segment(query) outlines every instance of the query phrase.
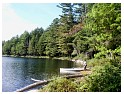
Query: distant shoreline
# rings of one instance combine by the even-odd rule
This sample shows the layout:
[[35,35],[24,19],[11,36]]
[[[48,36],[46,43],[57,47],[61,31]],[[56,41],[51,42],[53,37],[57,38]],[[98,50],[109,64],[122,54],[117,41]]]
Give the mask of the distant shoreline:
[[55,57],[43,56],[21,56],[9,55],[2,55],[2,57],[15,57],[28,58],[49,58],[54,59],[65,60],[72,61],[72,59],[68,57]]
[[65,60],[77,63],[78,64],[83,64],[84,60],[77,59],[66,57],[56,57],[42,56],[22,56],[8,55],[2,55],[2,57],[15,57],[28,58],[33,58],[38,59],[42,58],[51,59],[64,60]]

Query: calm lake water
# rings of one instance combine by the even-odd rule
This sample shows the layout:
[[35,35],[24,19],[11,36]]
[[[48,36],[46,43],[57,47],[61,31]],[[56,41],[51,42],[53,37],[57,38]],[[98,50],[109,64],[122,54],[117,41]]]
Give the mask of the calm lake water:
[[35,82],[31,80],[31,78],[43,80],[49,79],[52,76],[61,74],[59,72],[59,68],[63,67],[64,68],[70,68],[74,66],[73,62],[70,61],[50,59],[39,59],[23,58],[7,57],[2,57],[2,92],[12,92],[16,90],[26,86]]

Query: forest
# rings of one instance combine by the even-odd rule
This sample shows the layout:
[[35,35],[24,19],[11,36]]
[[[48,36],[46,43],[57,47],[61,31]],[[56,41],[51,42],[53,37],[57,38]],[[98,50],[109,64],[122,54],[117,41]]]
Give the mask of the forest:
[[60,18],[61,19],[55,18],[53,21],[46,30],[43,30],[43,28],[36,28],[29,33],[28,31],[24,31],[24,33],[20,36],[16,36],[7,41],[3,41],[2,44],[2,51],[3,55],[11,55],[24,56],[28,55],[35,56],[48,56],[52,57],[59,56],[59,57],[64,56],[68,57],[71,56],[76,56],[76,55],[89,53],[91,58],[93,57],[97,58],[106,57],[114,55],[120,56],[121,33],[121,9],[120,4],[87,4],[73,3],[75,4],[67,3],[58,5],[58,8],[62,8],[62,13],[63,13]]
[[[121,4],[119,3],[61,3],[57,5],[57,7],[62,9],[62,13],[59,18],[55,18],[51,23],[48,28],[44,30],[41,26],[41,28],[35,28],[29,33],[28,31],[24,31],[24,33],[19,36],[12,37],[10,40],[6,41],[2,41],[2,53],[3,55],[24,56],[47,56],[52,58],[55,57],[65,57],[85,60],[88,61],[89,66],[101,66],[96,68],[95,69],[94,74],[90,75],[91,76],[87,79],[85,84],[84,84],[77,89],[80,91],[121,91]],[[108,79],[104,80],[104,79],[108,77]],[[9,31],[7,32],[11,32],[13,31]],[[106,84],[102,83],[106,82]],[[109,62],[110,64],[107,63]]]

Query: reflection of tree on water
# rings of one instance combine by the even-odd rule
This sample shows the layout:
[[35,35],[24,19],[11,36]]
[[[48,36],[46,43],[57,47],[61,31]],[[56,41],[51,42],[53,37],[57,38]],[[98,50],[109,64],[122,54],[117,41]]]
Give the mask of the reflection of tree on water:
[[3,67],[2,70],[3,74],[2,75],[2,87],[3,87],[2,91],[5,92],[10,91],[8,92],[14,91],[18,89],[26,86],[35,82],[30,79],[32,78],[40,80],[46,80],[52,77],[56,77],[55,76],[59,75],[59,68],[62,67],[73,67],[73,62],[67,61],[56,60],[50,59],[39,59],[23,58],[18,58],[6,57],[2,57],[2,64],[3,62],[2,67]]
[[44,75],[46,79],[48,79],[52,77],[55,77],[60,75],[60,68],[64,67],[65,68],[70,68],[74,66],[73,62],[68,61],[64,60],[60,62],[60,60],[50,59],[46,59]]

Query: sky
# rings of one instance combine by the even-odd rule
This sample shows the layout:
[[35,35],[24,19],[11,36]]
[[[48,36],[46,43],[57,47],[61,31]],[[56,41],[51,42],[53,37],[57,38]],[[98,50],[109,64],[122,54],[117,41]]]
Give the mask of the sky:
[[17,35],[21,35],[25,30],[29,32],[30,32],[34,29],[38,27],[40,28],[41,26],[44,30],[45,29],[50,25],[53,20],[53,19],[58,18],[60,17],[58,16],[62,14],[62,13],[60,8],[56,7],[59,4],[57,3],[3,3],[2,6],[2,40],[7,40],[5,41],[9,40],[13,37]]

